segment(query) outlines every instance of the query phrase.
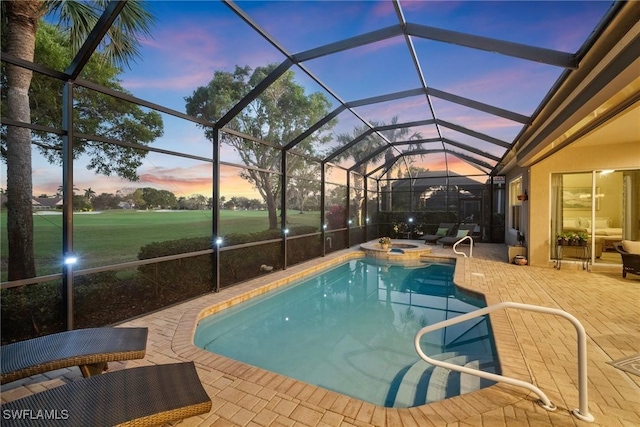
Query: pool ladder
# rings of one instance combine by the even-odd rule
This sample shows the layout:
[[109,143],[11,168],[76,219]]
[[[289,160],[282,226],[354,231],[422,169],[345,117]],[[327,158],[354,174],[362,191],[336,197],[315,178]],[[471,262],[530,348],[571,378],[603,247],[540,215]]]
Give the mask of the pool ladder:
[[466,240],[470,240],[470,246],[469,257],[473,257],[472,256],[474,241],[472,237],[467,235],[462,238],[456,242],[454,244],[452,248],[453,248],[454,253],[459,254],[457,255],[462,254],[466,259],[467,255],[463,252],[460,252],[456,250],[457,246],[462,242]]
[[434,359],[426,355],[421,348],[420,341],[421,337],[430,332],[474,318],[479,317],[500,309],[513,308],[560,316],[569,320],[576,327],[578,346],[578,372],[579,408],[572,411],[573,415],[582,421],[593,422],[594,418],[588,411],[586,333],[584,328],[577,318],[562,310],[527,304],[512,302],[502,302],[450,319],[427,326],[419,330],[414,339],[414,347],[421,358],[430,364],[473,375],[490,380],[504,383],[525,388],[535,393],[539,398],[538,403],[545,409],[553,411],[557,408],[540,389],[531,383],[511,378]]

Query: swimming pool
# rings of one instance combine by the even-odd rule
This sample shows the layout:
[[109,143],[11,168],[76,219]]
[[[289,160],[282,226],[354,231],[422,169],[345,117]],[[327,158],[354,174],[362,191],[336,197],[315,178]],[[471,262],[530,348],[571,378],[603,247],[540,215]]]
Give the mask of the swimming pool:
[[[203,349],[378,405],[389,407],[411,407],[481,388],[490,383],[431,366],[419,358],[413,347],[413,337],[421,327],[474,310],[485,305],[482,300],[460,293],[452,282],[454,265],[441,262],[424,262],[410,267],[364,258],[348,262],[232,307],[200,321],[195,334],[195,344]],[[490,372],[498,371],[488,319],[479,318],[428,334],[422,344],[426,353],[454,363],[477,367]]]

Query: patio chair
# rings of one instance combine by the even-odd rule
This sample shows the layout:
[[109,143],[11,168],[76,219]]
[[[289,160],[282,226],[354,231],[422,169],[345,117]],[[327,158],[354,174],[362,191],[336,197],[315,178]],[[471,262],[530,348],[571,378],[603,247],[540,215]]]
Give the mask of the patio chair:
[[1,374],[0,385],[23,378],[53,370],[74,366],[78,366],[84,378],[101,373],[107,369],[107,362],[145,358],[148,328],[128,328],[104,327],[73,330],[44,336],[5,345],[0,348],[0,366]]
[[451,234],[455,227],[455,223],[440,223],[437,230],[435,234],[431,234],[422,236],[422,238],[425,242],[425,244],[432,243],[436,243],[442,238],[447,236]]
[[[108,426],[148,426],[169,423],[189,417],[209,412],[213,404],[203,387],[193,362],[146,366],[120,370],[79,380],[0,405],[3,416],[2,427],[23,425],[36,426],[45,426],[58,425],[67,427]],[[35,417],[38,409],[42,409],[43,417]]]
[[462,238],[473,233],[477,225],[478,224],[472,223],[474,224],[461,224],[458,228],[456,235],[444,237],[437,242],[440,243],[444,246],[452,246],[458,241]]
[[[640,275],[640,253],[631,253],[626,250],[625,251],[624,242],[618,242],[614,244],[614,248],[621,254],[623,263],[623,268],[622,275],[624,279],[628,273]],[[640,247],[640,242],[631,242],[635,243]]]

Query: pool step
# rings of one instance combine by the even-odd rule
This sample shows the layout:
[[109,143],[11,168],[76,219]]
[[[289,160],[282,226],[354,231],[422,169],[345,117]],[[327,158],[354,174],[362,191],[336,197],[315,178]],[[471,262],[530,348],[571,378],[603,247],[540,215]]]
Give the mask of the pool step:
[[[435,366],[429,381],[426,396],[426,402],[429,403],[445,399],[450,396],[460,394],[460,373],[443,367]],[[462,366],[468,362],[468,356],[456,356],[445,360],[446,362]],[[456,378],[457,380],[457,388],[456,385]]]
[[[403,375],[394,400],[394,407],[408,407],[423,403],[430,376],[433,370],[434,366],[420,359],[411,366]],[[455,356],[456,352],[450,352],[432,356],[432,357],[438,360],[445,360]],[[417,398],[418,403],[415,402]]]
[[[473,375],[463,373],[432,365],[421,359],[398,373],[395,383],[390,389],[387,399],[387,404],[396,407],[410,407],[432,402],[475,391],[492,384],[492,382]],[[457,355],[454,351],[437,355],[433,355],[429,357],[474,369],[479,369],[490,372],[494,372],[494,363],[475,356]]]
[[[477,376],[465,373],[460,373],[460,394],[463,394],[475,391],[481,388],[481,378]],[[473,360],[463,365],[471,369],[480,370],[480,360]]]

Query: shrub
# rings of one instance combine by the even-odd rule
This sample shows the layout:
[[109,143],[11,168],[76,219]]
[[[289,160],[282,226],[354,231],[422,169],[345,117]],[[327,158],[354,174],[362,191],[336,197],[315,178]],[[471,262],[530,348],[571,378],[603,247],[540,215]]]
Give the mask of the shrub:
[[[203,255],[141,266],[139,270],[157,293],[164,287],[181,288],[183,292],[194,292],[194,288],[204,293],[215,288],[211,255]],[[276,270],[282,268],[281,257],[281,241],[257,246],[225,250],[220,252],[220,286],[224,287],[237,282],[251,279],[264,273],[259,269],[261,265],[273,266]],[[138,259],[148,259],[209,249],[213,246],[210,237],[193,238],[151,243],[142,247],[139,252]],[[278,239],[282,236],[280,230],[267,230],[261,232],[244,234],[232,233],[224,236],[224,247]],[[292,263],[311,258],[309,252],[320,253],[317,249],[319,242],[315,245],[310,243],[313,239],[318,240],[314,235],[306,238],[288,240],[288,252],[294,255]],[[317,228],[312,226],[300,226],[290,228],[289,237],[317,232]],[[182,287],[187,286],[193,289],[186,289]]]
[[1,313],[2,323],[1,328],[2,344],[18,341],[62,331],[64,327],[62,309],[61,281],[53,281],[1,290]]

